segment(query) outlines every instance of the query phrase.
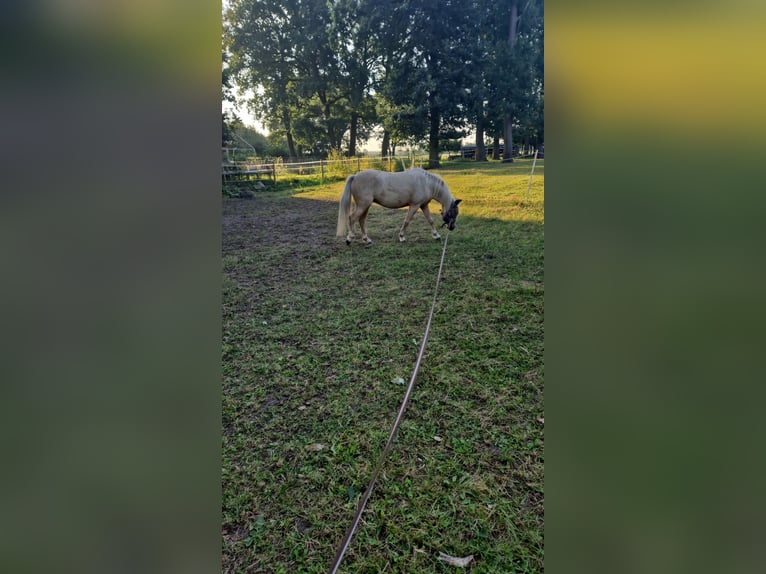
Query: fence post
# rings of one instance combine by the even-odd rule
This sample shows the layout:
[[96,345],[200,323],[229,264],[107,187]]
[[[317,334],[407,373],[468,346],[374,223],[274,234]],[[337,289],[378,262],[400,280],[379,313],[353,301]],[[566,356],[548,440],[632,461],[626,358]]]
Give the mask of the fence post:
[[321,180],[321,183],[324,183],[324,169],[323,160],[320,159]]
[[357,174],[360,170],[360,159],[357,155]]
[[532,180],[532,176],[533,176],[537,158],[538,156],[538,150],[536,150],[531,171],[526,197],[526,201],[529,201],[530,192]]

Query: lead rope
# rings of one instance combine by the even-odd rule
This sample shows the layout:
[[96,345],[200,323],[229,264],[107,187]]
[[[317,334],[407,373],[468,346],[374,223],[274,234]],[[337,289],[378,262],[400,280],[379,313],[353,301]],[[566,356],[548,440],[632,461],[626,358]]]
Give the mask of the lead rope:
[[424,335],[412,375],[403,400],[386,443],[374,470],[369,484],[357,507],[352,523],[346,532],[334,558],[329,574],[335,574],[339,567],[361,517],[363,511],[370,497],[385,460],[387,454],[392,444],[412,392],[417,373],[421,363],[429,333],[439,287],[449,234],[447,231],[444,243],[436,282],[434,295]]

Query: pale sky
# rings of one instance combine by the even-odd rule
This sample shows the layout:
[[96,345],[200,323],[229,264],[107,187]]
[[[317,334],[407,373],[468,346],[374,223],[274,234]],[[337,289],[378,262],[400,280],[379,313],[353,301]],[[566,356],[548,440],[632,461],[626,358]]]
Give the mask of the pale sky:
[[[236,106],[227,101],[222,101],[222,107],[223,111],[230,110],[234,111],[239,119],[246,125],[254,128],[261,133],[268,135],[268,131],[244,105]],[[243,95],[235,86],[237,102],[241,102],[252,97],[253,93],[250,89]]]

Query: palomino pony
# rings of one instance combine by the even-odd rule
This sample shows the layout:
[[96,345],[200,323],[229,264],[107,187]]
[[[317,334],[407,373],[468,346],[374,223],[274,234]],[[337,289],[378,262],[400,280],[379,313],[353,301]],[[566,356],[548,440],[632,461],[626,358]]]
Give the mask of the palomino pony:
[[[345,235],[347,244],[351,244],[354,223],[358,221],[362,232],[362,240],[368,245],[372,243],[366,232],[365,223],[368,211],[373,202],[388,208],[398,208],[410,206],[399,233],[399,242],[405,242],[405,231],[416,212],[420,209],[431,228],[434,239],[442,238],[436,229],[428,206],[431,200],[435,200],[442,205],[441,214],[445,225],[452,231],[455,227],[460,199],[455,200],[444,181],[439,177],[419,168],[392,173],[373,170],[366,170],[348,177],[340,202],[336,235],[341,238]],[[355,207],[351,214],[351,200],[353,196]]]

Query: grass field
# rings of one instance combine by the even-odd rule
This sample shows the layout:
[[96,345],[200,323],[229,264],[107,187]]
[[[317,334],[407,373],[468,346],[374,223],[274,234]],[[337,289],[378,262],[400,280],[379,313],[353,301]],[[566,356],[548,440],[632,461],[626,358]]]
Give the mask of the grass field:
[[[223,199],[223,572],[326,572],[384,444],[406,388],[413,367],[431,303],[442,244],[430,238],[430,230],[420,213],[411,223],[406,244],[395,238],[406,212],[373,206],[366,222],[374,246],[349,245],[334,236],[342,182],[299,190],[258,193],[253,200]],[[538,161],[529,202],[525,203],[531,160],[512,164],[455,162],[438,171],[461,202],[457,228],[450,233],[442,281],[425,357],[399,433],[340,571],[359,573],[397,572],[436,573],[457,570],[437,559],[440,551],[456,557],[475,556],[464,572],[543,572],[543,447],[544,165]]]

